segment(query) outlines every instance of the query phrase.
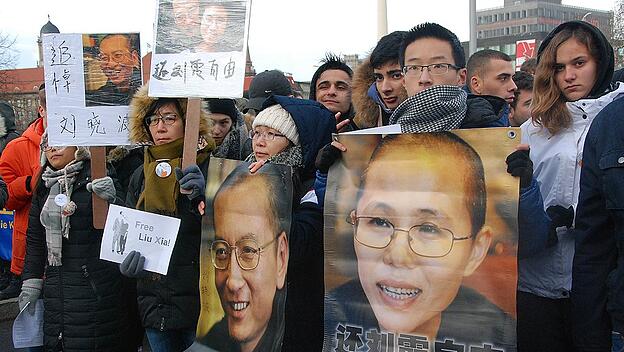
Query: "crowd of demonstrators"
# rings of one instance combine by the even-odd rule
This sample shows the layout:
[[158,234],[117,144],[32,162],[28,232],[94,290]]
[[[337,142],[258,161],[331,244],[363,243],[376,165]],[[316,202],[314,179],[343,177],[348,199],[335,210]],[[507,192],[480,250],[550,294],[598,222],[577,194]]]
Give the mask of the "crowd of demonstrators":
[[512,77],[517,88],[514,93],[514,99],[511,103],[509,116],[510,126],[515,127],[519,127],[530,118],[531,112],[531,106],[533,95],[533,83],[534,79],[531,74],[521,71],[517,71]]
[[403,75],[398,56],[401,43],[406,32],[402,31],[396,31],[381,38],[371,53],[356,69],[353,76],[352,93],[353,106],[356,113],[352,120],[361,129],[387,125],[392,112],[408,97],[403,84]]
[[[572,331],[573,324],[570,297],[572,286],[572,262],[575,250],[574,213],[577,208],[583,149],[588,130],[597,115],[605,106],[624,93],[624,86],[615,87],[611,85],[614,63],[613,50],[606,38],[596,27],[581,21],[571,21],[560,25],[548,35],[539,47],[531,114],[531,120],[522,125],[522,141],[530,146],[530,156],[543,200],[543,207],[548,215],[551,224],[545,249],[531,256],[520,258],[518,268],[518,290],[517,301],[518,323],[518,349],[524,351],[535,351],[547,346],[550,351],[574,351],[574,340],[584,336]],[[592,315],[590,311],[596,308],[582,302],[588,311],[582,317],[586,323]],[[584,325],[587,332],[594,331],[600,325],[593,323]],[[591,289],[574,286],[577,292]],[[591,339],[583,339],[583,343],[590,344]]]
[[[46,125],[45,86],[39,88],[39,117],[16,139],[14,111],[0,102],[0,177],[0,204],[15,211],[11,278],[0,282],[0,299],[18,297],[20,308],[44,298],[44,340],[46,347],[68,350],[122,349],[141,345],[143,328],[153,351],[182,351],[194,342],[200,308],[199,255],[205,183],[210,156],[251,162],[249,170],[238,170],[237,179],[264,172],[267,163],[292,167],[292,222],[287,236],[288,268],[282,287],[286,286],[283,351],[317,351],[322,348],[324,283],[323,208],[328,169],[348,149],[330,136],[334,133],[397,124],[403,133],[439,132],[457,129],[520,126],[523,144],[506,159],[508,173],[519,178],[517,330],[517,351],[563,350],[604,351],[621,339],[624,326],[624,266],[620,170],[624,162],[621,115],[624,87],[615,76],[613,50],[604,35],[589,23],[574,20],[560,25],[541,43],[536,60],[527,60],[516,73],[509,55],[486,48],[467,59],[457,35],[436,23],[422,23],[407,31],[396,31],[381,38],[355,73],[338,56],[328,53],[311,79],[309,99],[297,99],[288,79],[278,70],[261,72],[253,79],[242,114],[233,99],[207,99],[201,111],[196,164],[181,170],[187,99],[149,98],[146,85],[132,96],[129,115],[130,139],[141,147],[117,147],[109,152],[110,177],[91,181],[88,150],[78,147],[55,148],[42,139]],[[145,258],[135,250],[118,266],[98,259],[102,232],[92,227],[91,192],[112,203],[182,219],[167,275],[149,273],[143,269]],[[66,195],[69,204],[58,205],[53,199],[60,194]],[[384,149],[384,157],[398,152],[391,142]],[[228,329],[227,314],[219,328]],[[373,325],[380,322],[372,311]]]
[[14,210],[14,227],[12,240],[11,277],[9,285],[0,292],[0,300],[19,296],[21,289],[21,277],[23,270],[26,251],[26,234],[28,223],[28,219],[33,193],[40,167],[40,147],[41,137],[46,127],[46,113],[45,86],[39,87],[39,104],[38,109],[39,117],[31,123],[21,136],[8,143],[0,157],[0,175],[7,185],[9,197],[5,205],[7,209]]

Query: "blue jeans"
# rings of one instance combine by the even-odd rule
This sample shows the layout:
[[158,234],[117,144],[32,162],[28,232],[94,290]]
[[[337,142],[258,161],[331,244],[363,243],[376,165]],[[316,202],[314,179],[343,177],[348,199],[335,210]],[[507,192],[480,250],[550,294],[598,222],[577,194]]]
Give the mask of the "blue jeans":
[[612,352],[624,352],[624,335],[614,331],[613,333],[612,331]]
[[178,352],[183,351],[189,347],[195,341],[195,330],[171,330],[161,331],[157,329],[147,328],[145,329],[152,352]]

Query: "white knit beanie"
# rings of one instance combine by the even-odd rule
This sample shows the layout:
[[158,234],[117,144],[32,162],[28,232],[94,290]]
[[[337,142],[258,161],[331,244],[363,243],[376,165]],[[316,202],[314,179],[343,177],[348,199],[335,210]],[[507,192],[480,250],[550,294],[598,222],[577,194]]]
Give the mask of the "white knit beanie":
[[261,111],[254,119],[252,125],[253,129],[257,126],[264,126],[272,128],[276,130],[282,134],[295,145],[299,145],[299,137],[295,123],[290,114],[278,104],[276,104]]

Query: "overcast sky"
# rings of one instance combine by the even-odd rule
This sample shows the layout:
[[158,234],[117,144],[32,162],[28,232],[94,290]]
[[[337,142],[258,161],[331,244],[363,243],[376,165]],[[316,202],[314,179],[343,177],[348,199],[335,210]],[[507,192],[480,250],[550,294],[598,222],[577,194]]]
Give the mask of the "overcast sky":
[[[275,68],[292,73],[296,81],[305,81],[310,79],[324,53],[330,51],[340,54],[357,54],[366,55],[376,44],[376,0],[252,0],[249,45],[251,58],[257,72]],[[46,23],[48,15],[62,33],[141,32],[142,54],[146,53],[148,43],[153,44],[153,24],[155,17],[156,1],[150,0],[61,0],[51,1],[29,0],[3,0],[0,15],[0,32],[16,37],[15,47],[19,55],[18,68],[36,66],[37,50],[36,42],[41,26]],[[455,32],[462,41],[468,40],[468,0],[387,0],[388,12],[388,31],[406,30],[423,21],[437,22]],[[591,7],[603,10],[612,10],[614,0],[592,0]],[[477,9],[503,6],[503,0],[477,0]],[[583,0],[563,0],[564,4],[587,7],[588,2]]]

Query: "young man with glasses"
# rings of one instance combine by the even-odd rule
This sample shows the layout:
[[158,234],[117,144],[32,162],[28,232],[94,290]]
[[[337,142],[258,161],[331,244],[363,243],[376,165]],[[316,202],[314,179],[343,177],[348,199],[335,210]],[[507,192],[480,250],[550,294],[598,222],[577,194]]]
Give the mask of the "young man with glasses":
[[[490,227],[484,225],[487,199],[482,161],[474,149],[456,135],[447,132],[438,134],[404,134],[387,136],[376,147],[363,175],[354,209],[350,213],[347,220],[353,227],[353,242],[357,263],[357,278],[333,290],[326,300],[326,329],[335,332],[339,324],[359,325],[365,332],[374,329],[399,335],[403,333],[427,338],[432,351],[434,341],[453,340],[455,344],[481,346],[485,343],[507,352],[515,351],[514,320],[476,291],[462,285],[465,278],[474,273],[486,257],[492,238]],[[330,339],[324,347],[333,349],[336,339]],[[431,150],[446,157],[432,157]],[[449,163],[457,169],[453,172],[448,171]]]
[[141,86],[140,57],[139,50],[137,46],[138,35],[134,34],[110,34],[105,36],[100,40],[97,59],[101,70],[107,79],[106,82],[101,82],[101,87],[94,91],[86,91],[85,96],[86,106],[106,106],[129,105],[134,93]]
[[[288,169],[269,165],[252,174],[244,164],[237,167],[225,180],[215,195],[212,207],[216,239],[210,244],[210,261],[214,268],[215,284],[225,316],[211,328],[207,335],[199,339],[200,343],[219,351],[277,351],[282,342],[285,322],[286,276],[289,253],[288,235],[290,231],[291,199],[289,184],[283,180],[288,177]],[[249,200],[252,193],[253,202]]]
[[467,93],[462,89],[466,81],[466,62],[464,52],[460,42],[454,33],[436,23],[422,23],[408,31],[399,50],[399,59],[404,75],[404,85],[409,97],[393,114],[390,119],[390,124],[400,124],[403,132],[429,132],[463,128],[490,127],[506,127],[509,121],[491,112],[484,99],[469,101]]

